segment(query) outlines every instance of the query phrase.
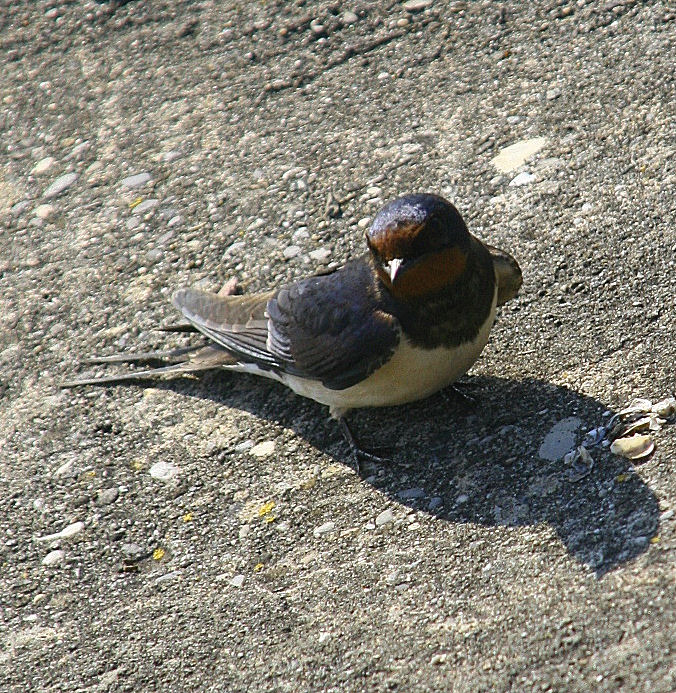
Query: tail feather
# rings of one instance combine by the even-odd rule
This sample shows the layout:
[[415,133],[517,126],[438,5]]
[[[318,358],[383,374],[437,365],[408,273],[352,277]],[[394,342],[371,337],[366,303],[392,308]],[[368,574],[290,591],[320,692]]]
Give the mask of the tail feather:
[[237,363],[236,359],[225,350],[216,345],[188,347],[166,351],[146,352],[138,354],[118,354],[107,357],[96,357],[89,359],[84,363],[93,364],[138,363],[158,361],[165,362],[169,360],[174,362],[155,368],[144,369],[106,376],[68,380],[61,383],[60,388],[70,388],[88,385],[110,384],[136,381],[166,375],[182,375],[231,366]]

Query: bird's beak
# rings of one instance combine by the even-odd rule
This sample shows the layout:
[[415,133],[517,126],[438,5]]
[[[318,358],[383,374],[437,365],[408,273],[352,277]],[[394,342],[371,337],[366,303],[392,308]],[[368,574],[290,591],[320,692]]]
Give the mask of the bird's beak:
[[402,264],[403,260],[399,258],[394,258],[386,263],[386,270],[390,277],[391,282],[394,283],[396,277],[399,271]]

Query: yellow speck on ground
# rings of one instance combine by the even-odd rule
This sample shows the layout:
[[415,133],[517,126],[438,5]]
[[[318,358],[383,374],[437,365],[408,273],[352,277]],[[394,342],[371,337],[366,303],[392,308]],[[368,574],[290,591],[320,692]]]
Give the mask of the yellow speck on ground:
[[258,514],[261,518],[270,513],[275,506],[275,502],[272,500],[259,507]]
[[166,552],[163,548],[157,548],[153,551],[152,556],[154,560],[159,561],[164,557]]
[[185,522],[189,522],[193,520],[193,513],[191,512],[186,512],[183,516],[183,521]]

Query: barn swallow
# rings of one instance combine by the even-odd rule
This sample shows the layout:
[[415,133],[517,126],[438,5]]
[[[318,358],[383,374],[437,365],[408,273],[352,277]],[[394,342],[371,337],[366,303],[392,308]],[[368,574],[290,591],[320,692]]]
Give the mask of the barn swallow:
[[179,289],[171,300],[187,322],[180,329],[201,332],[210,343],[176,350],[91,359],[88,363],[114,363],[164,360],[166,366],[114,376],[64,382],[65,387],[126,381],[155,375],[191,373],[217,368],[250,373],[280,381],[296,393],[328,406],[331,416],[339,421],[358,469],[361,459],[380,459],[358,447],[344,416],[353,408],[398,405],[427,397],[454,382],[472,366],[487,343],[497,307],[516,295],[523,281],[520,267],[510,254],[487,245],[471,235],[457,208],[441,197],[433,194],[407,194],[382,207],[366,232],[367,254],[335,271],[302,279],[266,293],[240,296],[215,294],[192,288]]

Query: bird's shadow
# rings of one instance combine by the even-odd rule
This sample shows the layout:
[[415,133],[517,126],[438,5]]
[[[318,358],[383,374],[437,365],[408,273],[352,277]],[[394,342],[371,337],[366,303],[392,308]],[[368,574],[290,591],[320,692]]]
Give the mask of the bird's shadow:
[[[656,497],[627,460],[614,456],[607,449],[593,448],[594,465],[585,471],[539,457],[541,443],[554,424],[570,416],[580,420],[578,444],[586,431],[602,424],[609,416],[603,403],[560,386],[532,378],[516,381],[480,375],[467,381],[476,402],[468,411],[468,404],[438,395],[403,407],[352,411],[351,422],[362,443],[389,446],[393,461],[368,467],[363,480],[394,501],[448,522],[514,527],[546,523],[554,528],[569,553],[600,576],[644,553],[659,527],[659,509]],[[349,466],[352,458],[336,424],[328,420],[325,407],[299,397],[289,397],[289,391],[280,385],[251,377],[217,372],[192,381],[170,380],[152,384],[247,411],[290,429],[320,451]]]

